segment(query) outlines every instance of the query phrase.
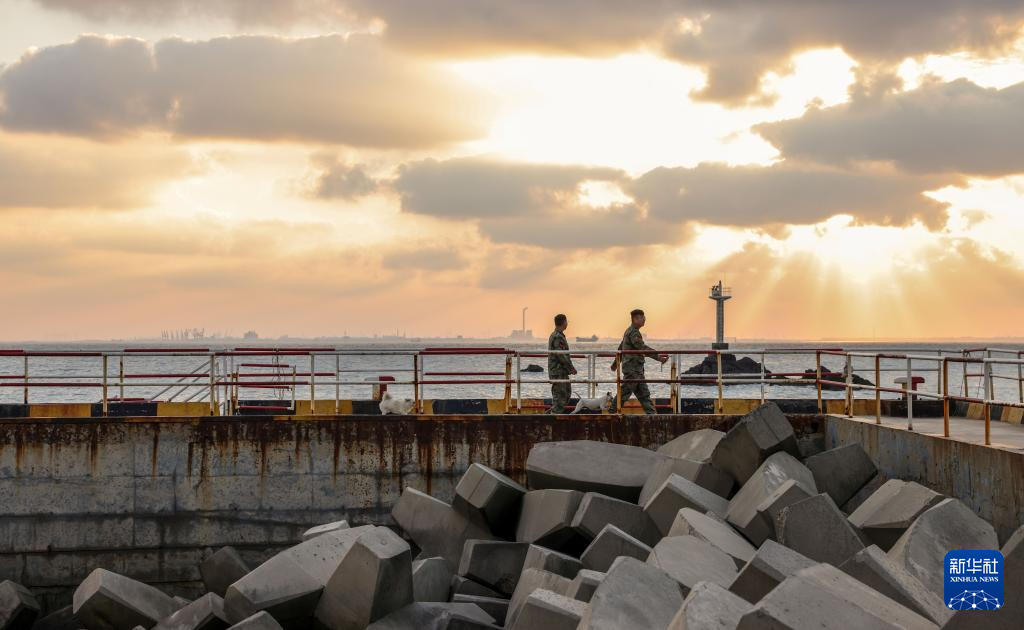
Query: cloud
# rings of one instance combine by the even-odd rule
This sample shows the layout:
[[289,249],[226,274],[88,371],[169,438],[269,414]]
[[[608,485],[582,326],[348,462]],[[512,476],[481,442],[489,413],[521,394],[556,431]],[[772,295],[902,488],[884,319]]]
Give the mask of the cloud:
[[159,22],[179,18],[209,19],[227,18],[241,25],[286,25],[306,21],[323,21],[331,17],[344,18],[345,11],[339,2],[332,0],[35,0],[41,6],[51,9],[68,11],[98,21],[126,20],[144,22]]
[[116,148],[76,139],[42,139],[32,136],[0,134],[0,208],[89,208],[122,209],[141,207],[148,203],[154,189],[164,183],[194,171],[194,166],[185,151],[142,143],[125,144]]
[[386,50],[376,36],[328,36],[293,39],[270,36],[221,37],[206,41],[163,39],[151,45],[136,39],[84,36],[72,43],[29,52],[0,73],[0,124],[9,130],[51,132],[112,139],[149,130],[165,130],[182,137],[317,142],[381,148],[423,148],[469,140],[482,134],[488,109],[486,100],[437,67]]
[[351,201],[376,192],[379,186],[379,182],[367,174],[363,166],[356,164],[350,164],[338,161],[319,159],[320,170],[315,174],[310,193],[314,197],[322,199],[339,199],[347,201]]
[[946,205],[924,196],[923,192],[960,182],[959,178],[906,175],[884,170],[844,170],[782,162],[768,167],[703,164],[693,168],[657,168],[643,175],[628,185],[628,191],[640,203],[646,206],[651,217],[669,221],[691,221],[728,226],[759,226],[775,224],[813,224],[838,214],[850,214],[859,222],[885,224],[905,224],[917,218],[934,227],[944,222]]
[[921,173],[947,172],[994,176],[1024,172],[1024,82],[1002,89],[986,89],[963,79],[947,83],[931,82],[906,92],[887,92],[859,97],[845,104],[825,109],[810,110],[801,118],[759,125],[754,129],[780,150],[785,157],[838,165],[872,161],[893,162],[899,169]]
[[394,270],[408,270],[447,271],[462,269],[468,265],[468,261],[464,257],[455,247],[420,246],[419,247],[396,250],[385,254],[382,260],[384,267]]

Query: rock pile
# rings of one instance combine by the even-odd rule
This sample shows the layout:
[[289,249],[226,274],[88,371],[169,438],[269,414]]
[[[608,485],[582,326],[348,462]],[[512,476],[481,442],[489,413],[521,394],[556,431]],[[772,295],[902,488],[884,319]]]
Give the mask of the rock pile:
[[200,571],[209,593],[192,602],[173,598],[152,586],[97,568],[76,590],[73,606],[36,621],[39,607],[28,590],[10,582],[0,583],[0,630],[137,630],[295,629],[454,630],[509,628],[516,630],[741,629],[810,628],[928,629],[969,627],[1020,628],[1024,613],[1024,527],[1004,546],[1007,603],[998,611],[956,614],[944,605],[941,580],[943,556],[948,549],[995,549],[998,544],[993,528],[960,503],[911,482],[879,480],[874,464],[859,446],[844,446],[801,459],[792,428],[776,406],[768,404],[745,416],[728,434],[705,430],[685,434],[655,450],[585,441],[537,444],[527,459],[528,488],[485,466],[474,464],[460,481],[450,504],[408,487],[392,512],[399,529],[331,523],[310,529],[301,542],[251,569],[228,547],[205,560]]

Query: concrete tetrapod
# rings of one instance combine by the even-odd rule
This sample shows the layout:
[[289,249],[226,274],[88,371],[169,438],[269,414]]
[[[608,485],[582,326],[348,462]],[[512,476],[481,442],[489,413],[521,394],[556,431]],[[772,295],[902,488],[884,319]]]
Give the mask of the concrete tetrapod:
[[648,545],[655,544],[662,536],[648,514],[636,504],[609,497],[596,493],[585,493],[571,522],[571,526],[585,538],[592,541],[607,523],[613,525]]
[[859,528],[870,541],[884,550],[888,551],[918,517],[944,499],[942,495],[914,482],[906,482],[899,480],[890,480],[864,501],[848,518],[853,525]]
[[280,624],[268,613],[262,611],[237,623],[229,628],[229,630],[283,630]]
[[662,539],[652,550],[646,562],[663,570],[680,583],[685,595],[699,582],[708,580],[727,588],[738,574],[734,562],[727,554],[705,541],[692,536],[676,536]]
[[678,475],[673,474],[668,478],[643,507],[662,535],[666,535],[670,530],[679,510],[687,507],[702,512],[713,512],[723,517],[728,513],[729,501],[713,493]]
[[249,573],[251,569],[234,547],[224,546],[200,563],[199,570],[202,580],[207,591],[224,597],[229,586]]
[[492,598],[458,594],[453,597],[453,603],[473,604],[479,607],[495,619],[495,624],[501,625],[505,625],[510,601],[504,598]]
[[444,557],[453,572],[458,569],[465,541],[471,539],[492,540],[496,538],[486,527],[472,520],[446,503],[407,486],[392,511],[392,515],[397,523],[426,555]]
[[361,630],[374,621],[413,602],[411,550],[407,543],[387,527],[377,527],[358,538],[352,546],[328,581],[314,615],[318,623],[332,630]]
[[801,463],[788,453],[780,452],[769,456],[756,470],[730,501],[725,519],[755,545],[759,545],[774,535],[774,530],[759,514],[759,509],[767,498],[787,481],[793,480],[810,494],[816,494],[817,490],[812,473]]
[[1021,596],[1024,592],[1024,525],[1012,534],[1000,552],[1004,555],[1003,575],[1004,591],[1004,601],[999,609],[982,613],[972,610],[957,610],[943,630],[973,630],[979,627],[977,614],[984,614],[985,630],[1020,630],[1024,617],[1024,601]]
[[700,429],[685,433],[668,442],[657,449],[657,452],[674,458],[687,459],[698,462],[710,462],[715,449],[720,441],[725,437],[726,433],[713,429]]
[[731,492],[734,482],[733,478],[728,474],[716,468],[710,462],[697,462],[690,460],[665,457],[654,465],[648,478],[640,493],[638,503],[642,505],[646,503],[652,495],[670,475],[677,474],[689,480],[723,498],[727,498]]
[[302,540],[305,541],[309,540],[323,534],[343,529],[348,529],[349,525],[346,520],[342,520],[312,527],[304,532],[302,535]]
[[28,630],[37,618],[41,609],[35,598],[27,588],[10,580],[0,581],[0,630]]
[[712,582],[699,582],[693,587],[670,625],[668,630],[728,630],[736,627],[744,614],[753,609],[751,604],[717,584]]
[[87,630],[127,630],[138,625],[149,628],[179,609],[173,599],[154,587],[103,569],[94,569],[76,589],[73,596],[73,614]]
[[505,596],[510,596],[514,591],[523,567],[530,545],[526,543],[495,541],[470,540],[465,543],[464,551],[458,569],[458,575],[472,580],[495,590]]
[[801,485],[794,480],[790,479],[777,488],[766,497],[756,509],[756,515],[747,528],[747,534],[756,540],[778,540],[777,523],[782,511],[791,505],[814,496]]
[[751,603],[756,603],[787,578],[801,570],[815,565],[815,562],[796,552],[771,540],[767,540],[762,544],[753,557],[739,572],[727,589]]
[[952,616],[952,612],[943,601],[916,578],[892,561],[879,547],[872,545],[857,553],[839,567],[844,572],[887,597],[929,619],[941,626]]
[[[281,554],[291,556],[302,569],[308,573],[322,585],[326,585],[327,581],[333,576],[339,565],[357,540],[362,536],[375,530],[371,524],[354,528],[337,529],[324,533],[285,550]],[[258,567],[253,573],[262,574],[261,567]]]
[[584,613],[587,609],[587,604],[546,589],[536,589],[527,597],[519,614],[515,621],[506,626],[514,630],[576,630]]
[[78,630],[84,626],[73,614],[73,606],[69,605],[58,609],[43,617],[38,619],[32,627],[35,630]]
[[794,432],[788,420],[775,403],[767,403],[747,414],[723,437],[714,450],[711,461],[715,467],[731,475],[742,486],[767,458],[776,452],[785,452],[796,458],[801,457]]
[[757,603],[752,610],[744,615],[737,628],[741,630],[760,630],[767,628],[842,630],[935,630],[937,626],[929,620],[889,599],[828,564],[817,564],[789,577]]
[[821,493],[795,503],[785,508],[780,512],[776,524],[778,542],[817,562],[825,562],[837,567],[863,549],[864,545],[859,536],[833,501],[827,494]]
[[604,580],[606,573],[587,569],[582,569],[572,581],[566,595],[584,602],[589,602],[598,585]]
[[588,608],[580,620],[579,630],[620,630],[631,628],[652,630],[667,629],[683,602],[683,594],[679,583],[662,570],[633,558],[620,557],[612,566],[606,576],[594,591]]
[[223,630],[232,625],[228,619],[224,609],[223,598],[214,593],[207,593],[159,622],[153,630]]
[[510,626],[514,624],[519,612],[529,595],[537,589],[544,589],[564,595],[568,595],[572,582],[566,577],[544,570],[532,568],[526,568],[523,572],[509,603],[508,612],[506,618],[506,625]]
[[277,554],[262,564],[255,570],[229,587],[224,598],[225,611],[232,622],[237,623],[264,610],[285,627],[306,627],[311,619],[324,586],[302,568],[293,557],[285,554]]
[[945,554],[952,550],[989,550],[998,548],[998,539],[993,527],[956,499],[945,499],[920,515],[899,539],[888,553],[889,557],[919,580],[940,598],[944,596],[944,570]]
[[415,561],[412,564],[413,594],[415,602],[448,602],[453,574],[448,565],[447,561],[440,557],[433,557]]
[[877,472],[877,468],[861,445],[854,443],[831,449],[805,459],[804,464],[813,474],[818,490],[829,495],[838,506],[845,504],[856,492],[873,478]]
[[668,534],[668,537],[690,535],[706,541],[727,554],[732,558],[737,568],[742,568],[755,554],[757,550],[728,524],[695,511],[689,508],[684,508],[679,511],[673,524]]
[[583,566],[580,560],[559,552],[535,545],[530,545],[521,569],[540,569],[561,575],[569,579],[573,578]]
[[499,597],[502,595],[494,590],[467,578],[457,575],[453,575],[451,582],[451,595],[453,596],[457,594],[482,596],[487,597]]
[[849,515],[856,511],[866,500],[884,485],[887,481],[886,477],[882,474],[878,473],[855,493],[852,497],[841,506],[842,511]]
[[486,627],[493,624],[495,620],[478,606],[472,604],[450,603],[426,603],[414,602],[376,621],[368,626],[366,630],[446,630],[450,625],[453,619],[472,621],[479,627]]
[[550,489],[529,491],[524,497],[521,513],[516,532],[516,541],[536,544],[552,549],[568,551],[574,553],[585,547],[585,540],[571,525],[584,494],[573,490]]
[[475,463],[469,467],[456,486],[452,507],[462,512],[471,518],[475,518],[485,523],[492,533],[505,538],[510,538],[514,536],[523,497],[527,491],[524,487],[502,474],[488,467]]
[[604,572],[608,570],[619,556],[631,557],[645,562],[651,552],[651,548],[640,541],[627,534],[613,525],[607,525],[585,550],[581,556],[582,565],[587,569]]
[[529,454],[526,464],[529,486],[533,489],[564,489],[598,493],[627,501],[636,502],[653,466],[662,456],[644,448],[601,442],[581,440],[562,442],[543,442],[534,445]]

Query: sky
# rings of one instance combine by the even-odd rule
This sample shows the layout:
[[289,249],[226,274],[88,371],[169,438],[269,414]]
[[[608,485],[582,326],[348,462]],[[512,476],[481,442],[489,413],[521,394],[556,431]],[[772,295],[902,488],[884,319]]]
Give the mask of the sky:
[[1024,337],[1024,4],[1016,0],[634,0],[0,0],[0,341],[157,338],[162,330],[196,327],[237,336],[252,328],[264,337],[508,335],[528,306],[528,327],[545,336],[555,313],[569,314],[571,335],[619,336],[633,307],[646,309],[649,337],[700,338],[715,334],[710,287],[721,279],[734,293],[727,307],[727,336],[751,339]]

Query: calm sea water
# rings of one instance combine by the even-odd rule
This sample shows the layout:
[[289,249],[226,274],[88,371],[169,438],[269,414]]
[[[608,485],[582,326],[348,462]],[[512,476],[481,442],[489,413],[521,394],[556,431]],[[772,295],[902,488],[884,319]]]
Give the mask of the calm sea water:
[[[411,379],[412,357],[385,354],[424,347],[423,343],[375,343],[332,344],[340,350],[366,350],[383,354],[341,357],[342,379],[359,383],[339,386],[341,399],[368,399],[371,395],[371,386],[363,382],[381,375],[393,376],[398,381]],[[100,383],[102,360],[94,357],[39,357],[29,359],[29,372],[33,380],[51,382]],[[467,356],[428,356],[422,360],[427,379],[444,380],[498,379],[502,376],[462,376],[430,375],[439,372],[504,372],[503,355],[471,355]],[[126,374],[156,374],[206,372],[208,360],[200,357],[130,356],[123,361]],[[757,345],[757,349],[835,347],[848,349],[931,354],[939,349],[958,350],[968,346],[960,344],[852,344],[822,343]],[[498,384],[424,385],[422,395],[426,398],[502,398],[505,386]],[[93,387],[64,386],[31,388],[29,402],[94,402],[100,399],[100,389]],[[174,392],[174,400],[206,400],[208,381],[204,378],[201,385],[189,388],[176,387],[167,393],[164,386],[127,386],[124,396],[166,400]],[[807,354],[769,354],[764,357],[765,367],[773,372],[801,372],[815,367],[814,352]],[[998,400],[1018,401],[1017,366],[995,366],[995,387]],[[317,377],[316,398],[334,399],[336,386],[323,383],[334,379],[335,357],[322,355],[316,359],[315,372],[331,372],[333,376]],[[27,351],[85,351],[120,350],[124,345],[106,344],[30,344],[17,346]],[[767,398],[813,398],[816,392],[813,386],[765,385]],[[539,397],[550,394],[549,385],[538,381],[546,379],[546,373],[522,373],[522,397]],[[942,391],[936,362],[913,361],[914,374],[925,378],[924,391]],[[291,390],[244,388],[239,397],[247,399],[292,398]],[[724,396],[731,398],[757,398],[762,394],[760,384],[727,385]],[[906,363],[902,360],[883,360],[882,383],[892,387],[894,378],[905,375]],[[23,357],[0,357],[0,377],[20,377],[24,369]],[[715,385],[684,385],[683,397],[715,397]],[[476,342],[464,346],[500,346],[520,351],[543,350],[544,343],[519,344]],[[961,364],[952,364],[950,372],[950,392],[964,394]],[[311,361],[308,356],[280,357],[280,363],[308,373]],[[874,382],[873,359],[855,359],[854,372]],[[707,343],[651,342],[660,349],[707,349]],[[0,387],[0,403],[22,402],[22,388]],[[669,378],[669,367],[648,360],[647,375],[651,379]],[[597,378],[614,380],[608,358],[597,358]],[[572,343],[573,350],[613,350],[615,343]],[[259,345],[286,348],[322,344],[306,342],[261,341]],[[830,370],[842,371],[844,358],[825,357],[822,364]],[[273,369],[238,367],[243,372],[269,375],[261,380],[272,380]],[[120,369],[119,358],[108,359],[108,371],[113,383]],[[394,385],[390,389],[400,397],[412,397],[412,386]],[[981,378],[970,378],[968,395],[977,396],[981,393]],[[701,362],[702,356],[691,355],[680,358],[683,369]],[[266,363],[273,360],[268,357],[235,358],[236,363]],[[651,384],[654,396],[668,396],[668,385]],[[533,362],[546,368],[545,358],[522,358],[522,367]],[[309,399],[309,387],[298,385],[295,397]],[[238,348],[239,343],[202,346],[218,350]],[[586,374],[586,359],[574,360],[581,377]],[[994,348],[1020,350],[1020,346],[989,344]],[[828,398],[843,398],[842,391],[824,392]],[[598,392],[614,391],[614,384],[599,385]],[[585,384],[574,385],[574,393],[586,394]],[[857,397],[874,397],[873,391],[857,392]],[[741,354],[761,362],[761,353]],[[120,390],[112,386],[109,396],[117,396]],[[127,379],[138,383],[155,379]],[[169,384],[177,379],[160,379]],[[0,384],[14,379],[0,378]],[[970,372],[981,371],[976,364]],[[227,367],[226,360],[218,368]]]

